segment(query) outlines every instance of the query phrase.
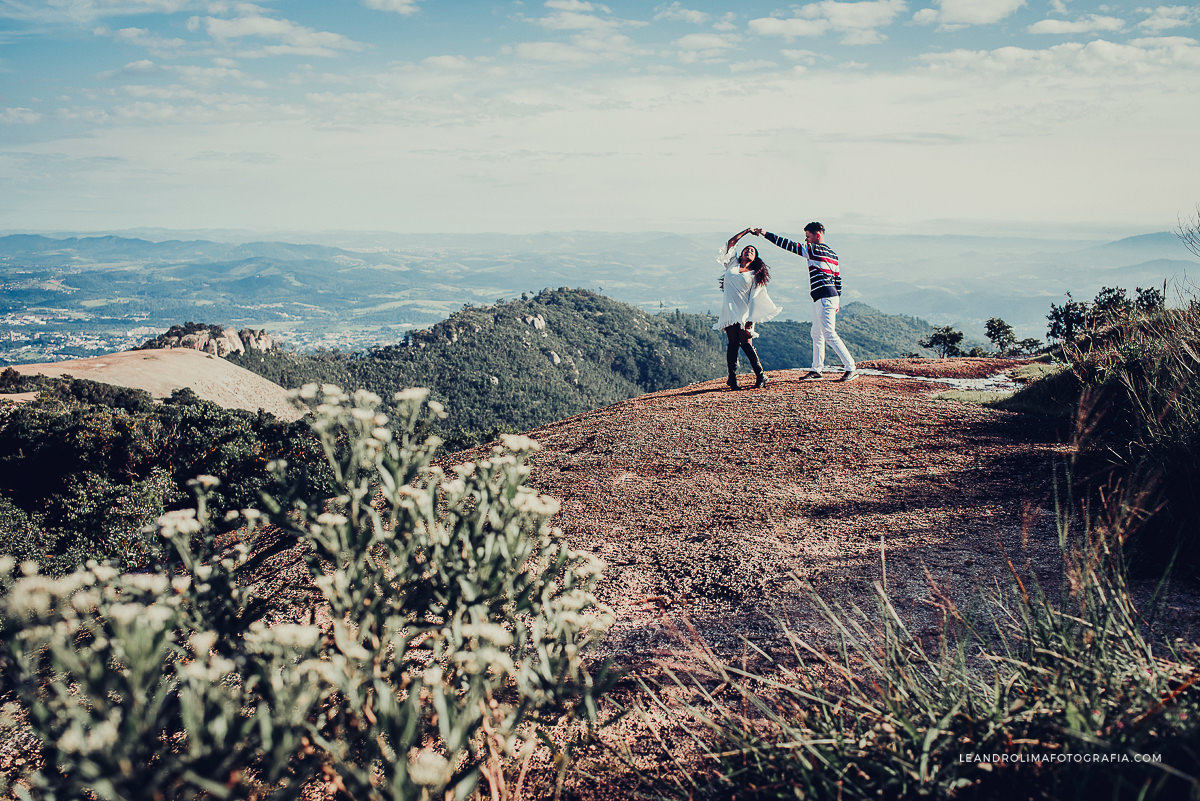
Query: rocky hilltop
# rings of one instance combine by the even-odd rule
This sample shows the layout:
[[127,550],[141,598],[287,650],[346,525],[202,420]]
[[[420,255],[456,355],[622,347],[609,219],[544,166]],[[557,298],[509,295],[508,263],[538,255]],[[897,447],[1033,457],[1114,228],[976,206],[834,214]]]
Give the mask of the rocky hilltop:
[[182,325],[174,325],[165,333],[143,343],[138,349],[159,349],[186,348],[200,351],[223,358],[233,353],[241,354],[250,351],[269,352],[275,350],[277,346],[270,334],[264,330],[224,328],[219,326],[188,322]]

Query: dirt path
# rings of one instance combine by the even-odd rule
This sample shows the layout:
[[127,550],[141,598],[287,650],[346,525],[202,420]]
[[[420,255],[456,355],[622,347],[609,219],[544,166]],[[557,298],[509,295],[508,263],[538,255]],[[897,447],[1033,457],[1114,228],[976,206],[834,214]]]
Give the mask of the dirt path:
[[[683,616],[696,623],[706,642],[723,653],[741,652],[740,635],[770,645],[779,641],[778,615],[819,637],[823,626],[796,578],[810,581],[826,598],[869,605],[872,583],[881,578],[881,539],[886,547],[888,591],[932,634],[937,622],[922,609],[930,593],[926,573],[958,598],[1011,576],[1006,554],[1019,566],[1045,574],[1058,558],[1053,514],[1047,510],[1055,446],[1049,432],[1017,414],[931,398],[939,387],[925,382],[866,376],[849,383],[800,381],[801,371],[778,371],[766,389],[729,392],[717,381],[651,394],[530,431],[544,449],[533,457],[532,485],[563,502],[555,521],[573,546],[594,552],[608,564],[600,594],[617,612],[617,622],[605,645],[620,661],[652,656],[670,645],[667,630]],[[900,365],[879,363],[891,373]]]

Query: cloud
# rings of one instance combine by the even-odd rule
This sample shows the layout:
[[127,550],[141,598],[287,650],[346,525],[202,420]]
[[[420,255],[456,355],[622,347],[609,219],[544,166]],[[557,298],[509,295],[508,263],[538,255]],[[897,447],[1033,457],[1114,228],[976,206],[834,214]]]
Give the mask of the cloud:
[[195,30],[202,26],[211,37],[219,42],[226,42],[253,39],[273,40],[278,43],[264,46],[259,50],[246,52],[246,56],[294,54],[316,56],[333,56],[338,51],[364,49],[364,45],[339,34],[313,30],[286,19],[273,18],[254,13],[250,15],[227,19],[215,17],[193,17],[188,22],[189,29]]
[[0,124],[33,124],[39,122],[42,118],[41,114],[28,108],[20,107],[12,107],[0,109]]
[[460,55],[442,55],[425,58],[421,62],[421,64],[436,69],[457,71],[467,69],[473,66],[473,62],[465,57]]
[[101,77],[106,78],[112,78],[134,76],[144,76],[161,74],[166,72],[165,68],[148,59],[142,59],[140,60],[128,63],[119,69],[101,73]]
[[906,0],[866,0],[862,2],[841,2],[837,0],[822,0],[799,7],[793,18],[759,18],[750,20],[749,27],[752,33],[765,36],[781,36],[788,39],[799,37],[821,36],[831,33],[841,33],[843,44],[872,44],[880,42],[887,38],[878,30],[893,23],[907,8]]
[[155,55],[164,58],[177,56],[189,46],[189,42],[178,38],[169,38],[157,35],[144,28],[130,27],[110,32],[103,27],[96,30],[96,34],[108,34],[118,41],[148,50]]
[[707,13],[682,7],[680,3],[676,1],[667,6],[657,6],[654,19],[685,22],[698,25],[705,24],[712,17]]
[[726,12],[713,26],[713,30],[724,31],[735,31],[739,28],[736,22],[736,15],[732,12]]
[[566,43],[556,42],[524,42],[514,46],[513,50],[517,57],[525,60],[554,63],[570,63],[577,64],[594,63],[602,59],[602,55],[594,51]]
[[1026,29],[1030,34],[1045,34],[1062,35],[1103,32],[1114,32],[1121,31],[1126,24],[1122,19],[1092,14],[1074,21],[1046,19],[1033,24]]
[[684,63],[693,63],[718,59],[726,55],[729,50],[738,46],[740,42],[740,37],[730,34],[714,33],[696,33],[686,35],[675,40],[671,43],[679,50],[678,57]]
[[30,22],[87,24],[108,16],[122,16],[153,13],[176,13],[194,5],[194,0],[42,0],[38,2],[27,2],[23,0],[6,0],[0,7],[0,18],[16,19]]
[[396,13],[403,15],[407,15],[415,13],[419,10],[418,5],[418,0],[363,0],[363,5],[372,9]]
[[774,70],[778,68],[778,64],[771,61],[759,59],[733,63],[729,65],[731,73],[738,74],[748,72],[758,72]]
[[1200,42],[1182,37],[1140,39],[1122,44],[1099,39],[1086,43],[1063,43],[1044,49],[1009,47],[980,51],[959,50],[918,56],[918,60],[934,70],[973,73],[1003,73],[1019,75],[1036,74],[1046,79],[1065,77],[1073,75],[1100,75],[1113,82],[1129,79],[1141,80],[1147,75],[1177,68],[1195,69],[1200,66]]
[[1186,6],[1161,6],[1153,9],[1147,8],[1138,9],[1149,16],[1137,24],[1140,29],[1153,33],[1157,33],[1174,28],[1187,26],[1200,21],[1200,8]]
[[938,23],[945,29],[954,29],[969,25],[983,25],[996,23],[1010,16],[1025,4],[1025,0],[934,0],[938,9],[928,8],[918,11],[912,19],[916,22],[925,24]]

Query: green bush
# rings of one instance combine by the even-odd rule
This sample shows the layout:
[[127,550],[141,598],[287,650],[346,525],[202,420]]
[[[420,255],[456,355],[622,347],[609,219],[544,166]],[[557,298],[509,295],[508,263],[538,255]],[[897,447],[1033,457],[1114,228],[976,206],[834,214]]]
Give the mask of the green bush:
[[[176,574],[126,574],[97,563],[58,579],[42,576],[30,561],[1,601],[0,664],[43,748],[42,768],[32,772],[18,795],[43,799],[290,798],[300,793],[302,781],[318,775],[348,798],[365,799],[463,798],[484,772],[497,782],[499,760],[551,722],[598,719],[598,699],[612,684],[606,668],[589,669],[583,654],[612,620],[592,593],[601,565],[589,556],[568,550],[547,523],[557,504],[524,486],[532,440],[511,436],[489,456],[446,473],[429,463],[439,441],[423,434],[442,409],[415,389],[396,395],[393,419],[382,414],[377,396],[309,386],[301,390],[337,489],[334,498],[311,493],[304,473],[277,460],[270,466],[281,485],[264,507],[235,513],[255,531],[276,538],[280,529],[301,547],[329,617],[326,623],[269,626],[269,599],[258,594],[252,546],[218,552],[205,498],[218,482],[202,476],[198,509],[167,513],[157,526],[183,566]],[[14,560],[6,556],[0,572],[11,573]]]

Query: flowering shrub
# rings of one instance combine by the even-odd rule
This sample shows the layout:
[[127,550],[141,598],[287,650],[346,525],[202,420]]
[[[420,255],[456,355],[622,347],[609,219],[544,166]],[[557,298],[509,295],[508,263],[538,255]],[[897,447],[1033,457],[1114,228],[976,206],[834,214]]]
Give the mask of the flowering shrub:
[[[258,509],[240,511],[252,535],[270,525],[297,539],[328,612],[322,625],[265,625],[266,603],[245,579],[252,547],[217,551],[204,500],[216,479],[197,479],[198,508],[161,517],[157,530],[177,551],[183,566],[177,575],[127,574],[94,562],[65,578],[49,579],[27,562],[1,602],[0,664],[43,745],[44,765],[17,794],[48,799],[296,797],[304,780],[319,774],[346,797],[368,799],[462,798],[475,787],[484,764],[514,750],[541,722],[597,718],[597,701],[612,682],[605,670],[590,673],[582,654],[612,621],[592,593],[601,565],[591,557],[568,550],[547,522],[557,503],[526,488],[526,456],[538,447],[525,437],[510,437],[488,457],[446,472],[429,464],[439,441],[422,433],[444,411],[420,389],[397,394],[394,419],[382,415],[377,395],[309,385],[300,391],[340,493],[332,499],[312,496],[294,466],[272,463],[280,489]],[[8,582],[15,564],[0,559],[0,581]]]

